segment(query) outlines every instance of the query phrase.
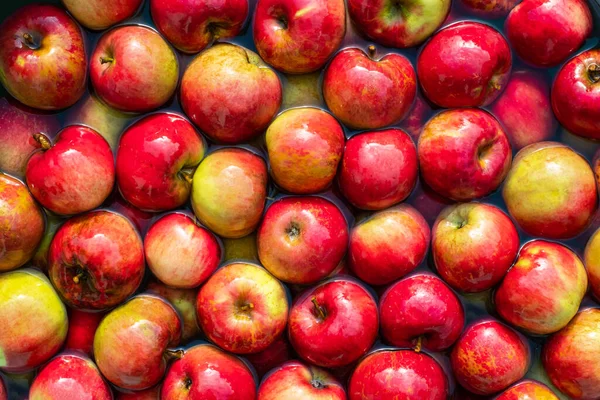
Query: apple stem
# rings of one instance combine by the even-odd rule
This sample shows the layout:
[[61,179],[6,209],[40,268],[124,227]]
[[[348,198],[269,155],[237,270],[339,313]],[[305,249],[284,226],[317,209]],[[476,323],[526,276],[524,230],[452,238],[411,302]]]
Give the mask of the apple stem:
[[81,279],[84,275],[84,273],[82,272],[73,277],[73,282],[77,284],[79,284]]
[[41,133],[34,133],[33,137],[40,145],[43,150],[47,150],[51,148],[51,143],[48,137]]
[[110,63],[111,63],[115,60],[111,57],[102,57],[101,55],[100,60],[101,64]]
[[34,40],[32,35],[28,33],[24,33],[23,36],[23,37],[28,45],[30,46],[34,46],[35,45]]
[[180,350],[175,350],[167,349],[166,351],[165,349],[164,355],[167,359],[168,360],[177,360],[182,358],[185,353],[184,350],[178,349]]
[[418,353],[420,352],[422,348],[422,344],[423,336],[420,336],[417,338],[417,342],[414,348],[414,351]]
[[368,54],[370,58],[374,60],[376,55],[376,47],[373,45],[369,45],[368,48]]
[[326,315],[324,310],[319,304],[316,298],[314,296],[311,300],[317,313],[319,317],[323,320],[326,318]]
[[187,183],[191,185],[193,180],[193,175],[194,171],[193,170],[183,169],[179,171],[180,175]]
[[588,68],[588,74],[592,83],[596,83],[600,82],[600,65],[593,63]]

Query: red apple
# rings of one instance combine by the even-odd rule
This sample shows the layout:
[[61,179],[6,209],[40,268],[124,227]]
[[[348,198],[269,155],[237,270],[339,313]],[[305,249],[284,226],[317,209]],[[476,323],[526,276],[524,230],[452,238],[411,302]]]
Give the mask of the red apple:
[[383,350],[372,353],[360,361],[350,378],[348,388],[349,400],[378,399],[412,399],[445,400],[449,395],[448,382],[445,372],[435,359],[424,353],[415,352],[411,350]]
[[415,142],[418,141],[421,131],[425,124],[430,118],[433,112],[432,108],[418,91],[414,102],[406,117],[399,126],[410,135]]
[[200,330],[198,325],[196,307],[196,302],[198,290],[194,289],[181,289],[169,287],[159,282],[151,282],[147,286],[147,291],[158,295],[164,298],[178,311],[181,317],[182,323],[181,343],[184,344],[200,336]]
[[428,121],[420,136],[418,145],[419,163],[423,179],[430,187],[443,196],[459,201],[466,201],[485,196],[494,191],[505,178],[510,168],[512,156],[510,144],[502,127],[494,117],[485,111],[477,109],[455,109],[441,112]]
[[455,204],[455,202],[440,195],[420,180],[407,202],[420,212],[427,222],[431,225],[434,223],[441,211],[449,205]]
[[519,235],[511,219],[500,209],[491,205],[474,202],[450,206],[443,210],[434,224],[432,231],[432,251],[437,273],[452,287],[463,292],[479,292],[489,289],[499,283],[512,265],[517,255],[519,247]]
[[559,400],[552,390],[545,385],[539,382],[531,380],[524,380],[509,388],[494,399],[495,400]]
[[287,110],[278,116],[267,129],[265,138],[270,164],[270,172],[277,185],[286,191],[298,194],[307,194],[319,192],[329,187],[334,179],[343,153],[345,139],[343,129],[334,117],[318,108],[306,107]]
[[113,154],[107,141],[96,131],[83,125],[73,125],[63,129],[52,144],[43,134],[34,134],[35,139],[41,144],[41,150],[33,154],[27,163],[26,172],[26,182],[32,194],[41,205],[56,214],[67,215],[77,214],[95,209],[102,204],[112,191],[115,179],[115,170]]
[[264,63],[256,53],[236,45],[223,43],[206,50],[194,59],[187,68],[183,77],[181,87],[181,101],[183,109],[195,124],[212,140],[222,143],[238,143],[250,141],[264,131],[279,109],[282,101],[282,90],[281,83],[276,73]]
[[345,389],[342,384],[335,379],[330,373],[322,369],[296,361],[288,361],[275,369],[262,381],[258,391],[257,400],[303,399],[304,400],[347,400]]
[[537,67],[555,66],[563,62],[581,46],[592,31],[593,25],[592,15],[585,0],[524,0],[513,8],[505,22],[505,31],[512,48],[524,61]]
[[592,235],[586,245],[584,255],[584,261],[588,276],[590,287],[592,294],[596,299],[600,299],[600,229],[597,229]]
[[195,168],[203,158],[206,149],[202,139],[190,122],[177,114],[167,113],[156,113],[145,117],[131,126],[122,134],[116,159],[117,182],[121,193],[126,200],[138,208],[148,211],[163,211],[179,207],[187,201],[190,195],[192,176]]
[[85,27],[92,30],[103,30],[108,28],[133,16],[139,9],[144,0],[87,0],[83,2],[79,0],[62,0],[62,2],[69,12]]
[[145,112],[158,108],[167,102],[175,92],[179,75],[179,68],[177,56],[171,48],[160,35],[150,28],[138,25],[116,27],[104,34],[98,42],[91,58],[90,71],[90,78],[97,95],[110,106],[123,111],[134,112]]
[[377,56],[375,46],[370,46],[368,55],[358,48],[348,48],[338,53],[330,63],[325,71],[323,81],[323,91],[324,99],[328,107],[341,122],[354,129],[377,129],[396,123],[406,116],[412,105],[416,95],[416,74],[410,60],[399,54],[391,53],[381,57]]
[[267,209],[262,222],[258,230],[257,239],[259,258],[263,266],[277,278],[285,282],[296,284],[309,284],[314,283],[328,276],[337,266],[342,259],[347,249],[348,243],[348,228],[346,219],[338,207],[324,198],[306,196],[304,197],[286,197],[275,202]]
[[315,365],[330,368],[345,366],[357,360],[369,350],[375,341],[378,331],[378,314],[377,305],[371,293],[359,283],[349,278],[338,277],[307,290],[303,295],[296,300],[290,312],[289,323],[289,332],[290,342],[300,357]]
[[339,48],[346,31],[345,16],[346,18],[345,4],[343,0],[258,0],[254,16],[254,24],[253,33],[254,43],[260,55],[266,62],[282,72],[291,73],[306,73],[315,71],[322,67],[333,53]]
[[360,30],[373,40],[385,46],[403,48],[416,46],[423,42],[435,31],[441,26],[449,12],[451,4],[450,0],[433,1],[429,0],[424,0],[412,2],[406,1],[382,0],[349,0],[348,5],[350,16]]
[[381,325],[381,334],[390,345],[401,347],[414,347],[419,350],[423,347],[432,351],[442,351],[448,349],[459,337],[464,327],[465,319],[463,307],[460,301],[453,291],[438,278],[428,274],[418,274],[399,281],[390,286],[381,297],[379,304]]
[[452,369],[457,380],[463,387],[476,394],[485,395],[490,395],[506,388],[522,378],[529,368],[530,360],[530,353],[529,346],[525,339],[515,331],[504,324],[491,320],[476,323],[467,328],[454,347],[450,359]]
[[90,357],[93,357],[93,342],[95,333],[102,319],[106,314],[102,312],[87,312],[74,309],[69,309],[69,327],[64,349],[74,350],[82,352]]
[[203,286],[199,291],[196,304],[199,324],[208,338],[224,350],[240,354],[254,353],[262,351],[269,347],[282,333],[286,327],[289,306],[286,292],[282,284],[264,269],[258,265],[236,261],[217,270]]
[[493,102],[504,88],[509,78],[512,64],[511,50],[508,44],[500,32],[485,24],[471,21],[466,21],[453,24],[436,33],[430,41],[425,44],[420,53],[417,62],[417,71],[422,89],[429,100],[441,107],[471,107],[484,106]]
[[152,220],[156,214],[140,210],[140,209],[127,202],[122,196],[118,189],[113,192],[113,195],[107,200],[105,207],[124,216],[134,224],[138,231],[142,233],[146,231]]
[[113,399],[112,391],[103,378],[94,362],[86,356],[75,353],[74,354],[64,353],[54,358],[41,369],[36,376],[29,390],[29,399],[34,400],[40,399],[49,400],[80,399],[109,400]]
[[53,5],[45,4],[34,4],[20,8],[0,25],[0,82],[13,97],[30,107],[49,110],[62,109],[73,105],[83,94],[86,88],[87,62],[84,37],[79,26],[65,11]]
[[284,363],[292,358],[292,349],[285,334],[274,341],[271,345],[261,352],[250,354],[243,356],[252,364],[260,379],[268,373],[268,372]]
[[399,128],[362,133],[354,136],[347,142],[338,176],[339,187],[344,196],[356,207],[368,210],[382,210],[402,201],[408,197],[416,183],[418,175],[418,164],[416,148],[410,137]]
[[4,379],[0,378],[0,400],[8,400],[8,396],[4,381],[2,380]]
[[513,8],[523,0],[461,0],[460,4],[465,11],[476,16],[487,19],[494,19],[506,17]]
[[159,383],[159,385],[152,387],[152,388],[140,391],[122,392],[117,392],[116,400],[160,400],[160,391],[161,387]]
[[118,214],[107,211],[94,211],[68,220],[56,233],[51,243],[48,258],[48,274],[53,284],[66,303],[72,307],[87,310],[104,310],[120,304],[138,288],[144,275],[144,258],[141,238],[130,221]]
[[169,369],[163,383],[160,395],[160,400],[256,400],[256,384],[254,376],[243,361],[211,345],[205,344],[200,344],[186,350],[181,358],[173,363]]
[[215,41],[235,37],[241,32],[248,15],[248,0],[230,0],[226,1],[216,0],[198,2],[194,0],[150,0],[150,9],[154,23],[160,32],[179,50],[186,53],[197,53]]
[[598,398],[600,391],[600,343],[597,339],[600,334],[600,309],[594,308],[589,308],[578,313],[566,327],[549,338],[544,345],[542,353],[542,363],[551,381],[562,393],[571,398],[594,400]]
[[0,172],[0,272],[15,269],[22,266],[32,258],[43,237],[45,224],[44,215],[23,183],[16,179]]
[[351,232],[348,254],[348,266],[356,276],[365,282],[372,285],[383,285],[388,284],[404,276],[416,268],[425,258],[429,246],[430,236],[430,230],[426,221],[416,209],[406,204],[402,204],[376,213],[358,223]]
[[552,88],[551,98],[552,102],[552,107],[557,118],[562,125],[571,132],[586,138],[600,140],[600,121],[598,117],[600,113],[600,49],[591,49],[578,55],[566,63],[556,76]]

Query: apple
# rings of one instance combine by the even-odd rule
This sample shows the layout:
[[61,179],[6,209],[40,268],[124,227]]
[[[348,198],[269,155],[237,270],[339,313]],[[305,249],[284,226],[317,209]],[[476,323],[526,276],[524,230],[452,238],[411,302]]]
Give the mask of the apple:
[[420,212],[427,222],[432,226],[440,213],[446,207],[455,203],[454,201],[440,195],[420,180],[416,186],[407,202]]
[[253,33],[254,43],[262,59],[275,68],[283,72],[297,74],[313,72],[322,67],[330,57],[339,47],[344,37],[346,30],[346,15],[345,4],[343,0],[258,0],[254,15]]
[[233,355],[229,354],[214,346],[207,344],[200,344],[185,350],[181,358],[173,362],[165,377],[160,394],[160,400],[186,400],[207,399],[230,400],[256,400],[256,386],[255,377],[243,361]]
[[301,399],[308,400],[347,400],[346,393],[343,385],[339,382],[327,371],[298,361],[289,361],[274,369],[261,383],[258,392],[257,400]]
[[77,0],[62,0],[63,4],[75,19],[85,27],[92,30],[103,30],[132,17],[139,9],[144,0],[87,0],[84,2]]
[[231,0],[225,1],[215,0],[198,2],[194,0],[150,0],[150,9],[153,20],[157,28],[173,46],[185,53],[196,53],[202,50],[217,40],[227,39],[237,36],[241,31],[247,18],[249,9],[248,0]]
[[231,239],[226,238],[222,241],[223,243],[224,261],[245,260],[259,262],[256,240],[256,233],[252,233],[241,238]]
[[36,376],[30,388],[29,395],[29,400],[61,400],[70,398],[102,400],[113,400],[112,390],[103,379],[101,374],[94,362],[86,356],[77,354],[64,353],[54,358],[41,369]]
[[133,390],[142,390],[152,387],[162,379],[169,359],[173,356],[179,356],[179,352],[172,352],[166,348],[178,345],[181,333],[181,321],[178,313],[165,299],[148,294],[141,294],[130,299],[113,310],[103,319],[95,333],[93,349],[96,362],[104,377],[113,384],[121,388]]
[[483,110],[462,108],[442,111],[427,122],[419,138],[418,146],[419,164],[424,181],[434,190],[443,196],[459,201],[466,201],[486,196],[497,188],[509,172],[512,156],[510,143],[502,127],[492,115]]
[[8,397],[7,390],[5,386],[5,384],[2,378],[0,376],[0,400],[8,400]]
[[259,258],[262,265],[278,279],[293,284],[309,284],[314,283],[326,277],[336,268],[346,252],[348,245],[348,227],[346,219],[338,207],[326,199],[315,196],[294,196],[282,198],[276,201],[267,209],[257,233],[257,242]]
[[112,192],[115,179],[115,171],[113,154],[107,141],[96,131],[83,125],[73,125],[67,127],[60,132],[52,144],[43,134],[35,134],[34,138],[40,143],[41,151],[35,152],[28,161],[26,169],[26,182],[34,198],[47,209],[57,214],[68,215],[77,214],[91,210],[101,205]]
[[385,46],[403,48],[417,46],[423,42],[441,26],[449,12],[451,4],[450,0],[433,1],[425,0],[415,2],[388,0],[348,0],[348,7],[350,16],[358,28],[369,38]]
[[323,106],[324,103],[322,98],[321,77],[320,70],[312,73],[298,75],[290,74],[286,74],[284,82],[285,90],[283,90],[282,105],[282,109],[286,110],[293,107],[319,106]]
[[45,226],[44,214],[37,205],[25,185],[14,177],[0,173],[0,272],[11,270],[21,267],[33,257],[44,234]]
[[287,335],[283,334],[278,338],[268,347],[263,351],[256,353],[243,355],[254,368],[259,378],[261,378],[274,368],[279,366],[292,358],[292,349],[287,339]]
[[351,271],[364,282],[373,285],[386,285],[404,276],[416,268],[426,257],[430,239],[430,229],[427,222],[417,210],[409,205],[402,204],[378,212],[359,222],[351,231],[348,253],[348,265]]
[[456,290],[469,293],[480,292],[491,288],[500,282],[514,262],[519,249],[519,235],[511,219],[500,209],[492,205],[481,203],[474,202],[449,206],[441,212],[432,229],[432,252],[436,269],[441,278]]
[[0,332],[0,371],[11,373],[17,373],[26,372],[40,366],[59,351],[66,337],[68,328],[68,321],[67,310],[47,278],[40,272],[33,269],[26,268],[0,274]]
[[285,191],[298,194],[308,194],[322,191],[329,187],[334,179],[344,150],[345,135],[342,128],[335,118],[321,109],[310,107],[299,108],[289,109],[278,116],[267,129],[265,138],[270,164],[270,171],[275,183]]
[[159,282],[149,282],[146,288],[148,292],[157,294],[167,300],[180,314],[182,322],[181,343],[183,344],[199,337],[200,331],[197,320],[196,305],[197,294],[198,290],[194,289],[182,289],[169,287]]
[[506,35],[515,53],[527,63],[537,67],[544,67],[555,66],[563,62],[581,46],[592,32],[593,24],[592,16],[587,3],[583,0],[524,0],[512,9],[505,22],[505,29]]
[[30,107],[47,110],[63,109],[72,105],[82,96],[86,88],[87,62],[84,37],[82,31],[75,21],[63,10],[53,5],[45,4],[32,4],[19,9],[0,24],[0,81],[7,91],[20,102]]
[[559,400],[559,399],[550,388],[540,382],[532,380],[524,380],[509,388],[494,399],[495,400],[526,400],[530,399],[535,400]]
[[587,273],[592,294],[596,299],[600,299],[600,228],[593,233],[593,234],[588,241],[584,253],[584,262]]
[[122,215],[131,221],[140,233],[145,233],[148,227],[157,214],[148,212],[141,210],[125,200],[122,196],[118,189],[114,190],[112,195],[105,203],[105,208],[109,209]]
[[41,241],[37,247],[32,259],[30,260],[29,265],[42,271],[43,272],[47,271],[48,265],[48,253],[51,242],[60,225],[66,221],[64,219],[49,212],[44,212],[46,219],[46,224],[44,234]]
[[600,392],[600,343],[596,340],[600,333],[600,309],[590,308],[579,312],[566,327],[553,335],[547,340],[543,348],[541,357],[544,368],[553,384],[564,394],[570,398],[589,399],[597,399]]
[[429,120],[433,112],[431,105],[427,102],[419,92],[417,92],[414,103],[406,116],[400,125],[400,127],[412,137],[415,142],[418,141],[421,131],[426,122]]
[[48,256],[48,274],[53,284],[65,302],[70,306],[78,309],[99,311],[108,309],[121,303],[136,291],[142,280],[145,270],[142,240],[130,220],[114,212],[99,210],[71,218],[58,229],[51,243]]
[[460,4],[466,12],[485,19],[497,19],[506,17],[513,8],[523,0],[461,0]]
[[410,61],[400,54],[390,53],[380,57],[376,54],[376,46],[370,45],[367,54],[359,48],[349,48],[341,51],[332,59],[324,73],[323,84],[323,93],[325,102],[334,115],[343,123],[352,129],[375,129],[394,124],[403,119],[408,113],[416,96],[417,80],[416,74]]
[[417,72],[421,86],[427,98],[438,106],[447,108],[456,107],[476,107],[488,105],[494,101],[503,90],[509,78],[512,64],[512,59],[510,47],[500,32],[488,25],[472,21],[463,21],[448,26],[439,31],[423,47],[417,59]]
[[600,139],[600,122],[597,117],[600,112],[600,49],[591,49],[580,54],[567,62],[561,69],[556,76],[552,87],[551,98],[553,111],[560,123],[571,132],[582,137],[596,140]]
[[451,366],[456,379],[463,387],[476,394],[489,395],[505,389],[522,378],[529,369],[530,361],[530,351],[529,346],[525,339],[518,333],[502,323],[493,320],[476,322],[466,329],[453,348],[450,357]]
[[349,400],[375,399],[413,399],[446,400],[449,394],[448,383],[445,372],[437,361],[432,357],[426,354],[409,350],[394,349],[375,351],[361,360],[351,375],[348,386],[348,394]]
[[159,385],[152,387],[152,388],[140,391],[117,392],[115,400],[160,400],[160,391],[161,387],[159,383]]
[[588,227],[596,209],[597,199],[597,190],[594,174],[588,162],[580,155],[567,146],[557,142],[540,142],[528,146],[519,151],[514,160],[513,165],[506,179],[502,193],[506,205],[510,214],[524,231],[533,236],[554,239],[564,239],[576,236]]
[[224,43],[214,46],[204,51],[189,64],[182,79],[181,88],[181,103],[184,111],[199,128],[211,139],[217,142],[233,144],[250,141],[264,131],[279,109],[282,101],[282,90],[281,83],[276,73],[264,63],[256,53],[236,45]]
[[420,351],[422,347],[437,352],[448,349],[461,335],[465,322],[465,316],[462,304],[452,290],[437,277],[429,274],[418,274],[396,282],[387,289],[381,297],[379,303],[381,326],[381,333],[387,343],[399,347],[413,347]]
[[328,368],[342,367],[356,361],[370,349],[376,339],[379,325],[377,304],[370,292],[359,283],[351,278],[337,277],[309,289],[295,301],[290,312],[289,321],[289,335],[291,344],[301,358],[315,365]]
[[178,114],[162,112],[148,115],[131,126],[121,135],[116,160],[116,173],[119,190],[125,199],[136,207],[146,211],[160,212],[182,206],[189,198],[191,189],[191,181],[195,168],[205,155],[206,147],[202,139],[191,123]]
[[404,200],[409,196],[416,183],[418,175],[418,164],[416,148],[410,137],[403,131],[399,129],[389,129],[377,131],[367,132],[356,135],[349,139],[346,145],[338,175],[338,181],[340,189],[346,199],[357,208],[369,210],[379,210],[387,208]]
[[102,319],[106,314],[102,312],[87,312],[74,309],[68,309],[69,326],[65,345],[65,349],[79,351],[93,358],[93,342],[95,333]]
[[96,93],[102,100],[110,106],[122,111],[131,112],[146,112],[158,108],[167,102],[175,92],[179,76],[179,68],[177,56],[171,48],[159,34],[148,27],[137,25],[116,27],[101,36],[91,57],[90,70],[90,78]]

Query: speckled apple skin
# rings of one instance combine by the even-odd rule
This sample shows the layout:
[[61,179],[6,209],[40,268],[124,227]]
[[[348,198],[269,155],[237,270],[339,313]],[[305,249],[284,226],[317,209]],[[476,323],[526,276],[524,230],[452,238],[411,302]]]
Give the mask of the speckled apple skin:
[[552,390],[542,383],[532,380],[524,380],[516,384],[503,392],[498,396],[493,399],[495,400],[559,400]]
[[74,309],[68,309],[69,321],[69,325],[68,332],[65,344],[65,349],[79,351],[93,358],[93,342],[95,333],[102,319],[107,314],[103,312],[87,312]]
[[463,9],[467,12],[476,16],[488,19],[493,19],[506,17],[513,8],[523,0],[461,0],[460,3]]
[[109,27],[132,17],[140,7],[144,0],[87,0],[84,2],[77,0],[62,0],[63,4],[72,15],[84,26],[92,30],[103,30]]
[[150,282],[147,286],[147,291],[158,295],[166,299],[179,312],[183,324],[181,338],[181,343],[183,344],[199,337],[200,331],[197,320],[196,305],[196,301],[198,289],[182,289],[169,287],[160,282]]
[[252,364],[260,379],[268,373],[268,372],[286,362],[294,357],[292,348],[288,340],[285,331],[281,336],[274,341],[271,345],[261,352],[243,355]]

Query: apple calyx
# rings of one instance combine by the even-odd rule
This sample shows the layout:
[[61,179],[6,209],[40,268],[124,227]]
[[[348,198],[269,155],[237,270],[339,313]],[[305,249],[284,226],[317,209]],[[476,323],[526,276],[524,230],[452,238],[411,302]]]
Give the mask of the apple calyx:
[[41,133],[36,133],[32,135],[35,141],[36,140],[44,151],[50,149],[52,146],[50,139],[45,135]]
[[589,65],[587,70],[590,81],[595,84],[596,83],[600,82],[600,65],[595,63],[591,63],[593,64]]
[[327,386],[322,382],[317,379],[312,379],[311,382],[311,384],[314,388],[319,389],[325,389]]
[[167,361],[177,360],[181,359],[184,355],[185,354],[184,350],[179,349],[177,350],[168,349],[164,351],[164,356]]
[[326,316],[327,316],[326,312],[324,308],[320,306],[315,296],[311,300],[314,306],[314,312],[317,317],[322,321],[325,320]]
[[288,236],[291,241],[294,241],[299,238],[301,232],[300,227],[297,223],[293,222],[292,221],[286,229],[285,232]]

